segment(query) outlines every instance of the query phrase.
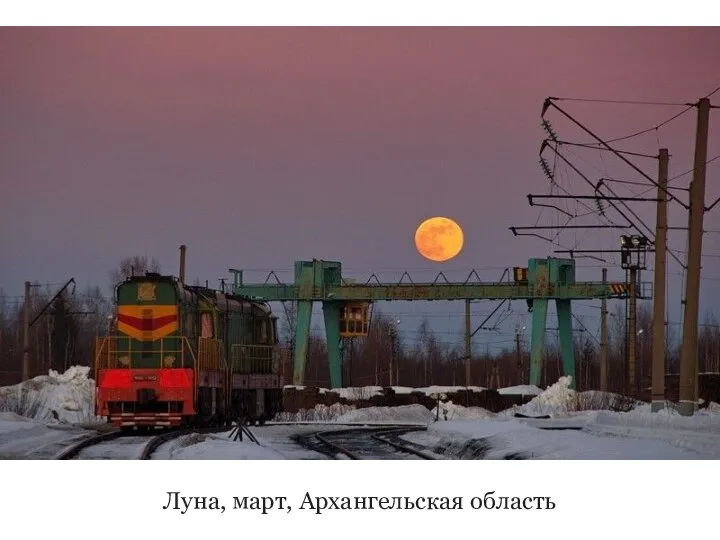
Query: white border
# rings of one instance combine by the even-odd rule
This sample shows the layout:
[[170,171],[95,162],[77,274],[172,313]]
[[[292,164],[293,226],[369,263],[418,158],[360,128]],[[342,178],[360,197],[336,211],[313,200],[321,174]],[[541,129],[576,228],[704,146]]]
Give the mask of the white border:
[[[510,461],[479,462],[457,461],[292,462],[172,461],[136,462],[108,461],[78,461],[70,462],[19,462],[2,464],[3,486],[0,495],[4,529],[9,537],[63,540],[150,538],[267,538],[367,540],[373,538],[445,539],[454,537],[485,538],[500,534],[500,538],[538,540],[632,538],[674,539],[711,538],[717,502],[713,492],[720,467],[719,461],[656,462]],[[393,509],[312,511],[299,509],[307,491],[313,497],[463,497],[462,510]],[[536,509],[532,500],[524,510],[471,508],[470,500],[494,491],[494,497],[550,497],[554,509]],[[168,500],[167,491],[178,491],[185,496],[217,497],[227,511],[205,510],[162,510]],[[259,511],[233,509],[233,497],[286,497],[292,511],[273,509],[264,515]]]
[[684,2],[608,0],[597,2],[558,0],[550,2],[538,0],[516,0],[511,2],[456,0],[370,0],[355,2],[336,0],[293,1],[289,0],[250,1],[212,0],[201,1],[175,0],[128,0],[124,2],[107,2],[87,0],[54,1],[50,0],[3,2],[2,19],[4,26],[136,26],[287,26],[485,26],[544,26],[602,26],[705,25],[720,24],[720,7],[713,0],[693,0]]

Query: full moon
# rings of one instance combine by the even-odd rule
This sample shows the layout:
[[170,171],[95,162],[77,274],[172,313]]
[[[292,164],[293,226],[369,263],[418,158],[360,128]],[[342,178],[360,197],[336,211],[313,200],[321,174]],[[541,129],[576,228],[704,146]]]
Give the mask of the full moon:
[[439,262],[447,261],[458,255],[462,249],[464,241],[464,236],[461,228],[454,220],[444,217],[433,217],[422,222],[418,227],[415,234],[415,244],[418,251],[422,256],[432,261]]

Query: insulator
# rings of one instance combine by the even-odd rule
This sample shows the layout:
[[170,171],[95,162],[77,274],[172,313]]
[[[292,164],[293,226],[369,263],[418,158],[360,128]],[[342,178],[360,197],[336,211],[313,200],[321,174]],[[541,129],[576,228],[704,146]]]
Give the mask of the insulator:
[[604,208],[600,199],[596,199],[596,203],[598,208],[598,212],[602,215],[604,215]]
[[554,182],[553,172],[552,171],[550,167],[545,158],[540,158],[539,162],[544,173],[548,179],[552,182]]
[[542,124],[543,129],[547,132],[549,138],[555,142],[557,142],[557,137],[552,128],[551,124],[548,120],[544,120],[543,119]]

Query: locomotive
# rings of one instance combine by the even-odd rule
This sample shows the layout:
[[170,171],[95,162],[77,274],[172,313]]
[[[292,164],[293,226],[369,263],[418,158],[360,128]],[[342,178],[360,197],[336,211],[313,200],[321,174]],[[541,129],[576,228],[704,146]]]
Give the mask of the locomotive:
[[108,337],[98,338],[96,346],[95,379],[96,383],[96,415],[106,417],[113,426],[123,429],[224,426],[238,419],[247,424],[262,424],[282,410],[282,390],[277,325],[277,318],[266,303],[199,286],[189,286],[184,283],[184,246],[182,246],[180,278],[152,273],[129,277],[116,288],[116,309],[114,330]]

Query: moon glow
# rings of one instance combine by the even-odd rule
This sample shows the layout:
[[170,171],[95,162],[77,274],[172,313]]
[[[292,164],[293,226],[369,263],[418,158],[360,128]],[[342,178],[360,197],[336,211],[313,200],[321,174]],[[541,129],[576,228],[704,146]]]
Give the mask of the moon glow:
[[459,254],[463,247],[464,241],[464,235],[462,230],[458,223],[449,218],[443,217],[433,217],[422,222],[418,227],[415,234],[415,244],[418,251],[423,257],[435,262],[442,262],[450,260]]

